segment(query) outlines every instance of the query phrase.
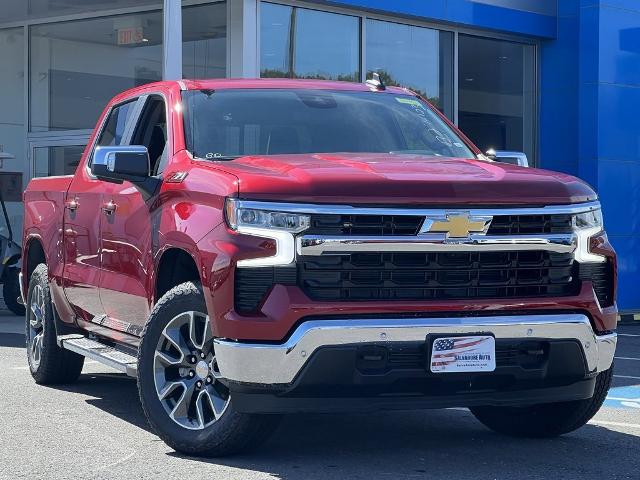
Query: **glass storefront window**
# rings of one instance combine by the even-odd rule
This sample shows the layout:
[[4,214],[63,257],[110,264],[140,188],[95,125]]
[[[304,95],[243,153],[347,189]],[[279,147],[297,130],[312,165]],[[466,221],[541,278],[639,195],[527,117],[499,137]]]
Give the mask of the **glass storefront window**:
[[9,217],[14,231],[19,237],[22,227],[23,206],[20,202],[20,195],[15,195],[16,186],[21,193],[23,187],[22,181],[27,171],[27,164],[25,152],[24,124],[25,120],[24,97],[24,32],[22,28],[0,30],[0,57],[2,64],[0,71],[0,146],[0,192],[5,199]]
[[226,74],[226,60],[227,30],[226,23],[227,9],[226,2],[215,3],[182,8],[183,61],[183,78],[224,78]]
[[74,174],[82,156],[85,147],[82,145],[65,145],[63,146],[56,146],[36,147],[33,149],[34,167],[34,177],[42,177],[56,175],[70,175]]
[[535,108],[535,46],[494,39],[484,38],[467,35],[459,35],[459,126],[463,132],[473,140],[483,152],[489,149],[520,151],[526,152],[531,164],[535,161],[535,137],[534,130]]
[[406,87],[420,94],[449,117],[453,119],[453,33],[415,26],[368,19],[366,27],[366,60],[367,78],[371,77],[371,72],[377,72],[386,84]]
[[124,90],[150,82],[160,80],[162,76],[162,13],[160,11],[40,25],[30,27],[30,84],[31,88],[30,103],[31,113],[30,130],[34,132],[41,131],[82,129],[93,129],[101,112],[111,97]]
[[162,0],[46,0],[0,0],[0,23],[40,19],[80,13],[86,13],[88,10],[94,13],[106,10],[112,10],[122,8],[156,6],[161,9],[162,4]]
[[261,3],[261,77],[280,77],[324,79],[360,82],[360,21],[358,17],[267,3]]

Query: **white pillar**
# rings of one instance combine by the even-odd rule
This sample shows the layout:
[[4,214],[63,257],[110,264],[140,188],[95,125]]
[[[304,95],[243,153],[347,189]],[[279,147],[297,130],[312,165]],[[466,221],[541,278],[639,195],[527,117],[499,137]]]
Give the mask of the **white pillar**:
[[176,80],[182,78],[182,12],[180,0],[164,0],[163,15],[163,80]]
[[228,23],[227,27],[228,55],[227,61],[229,77],[236,78],[259,78],[259,0],[231,0],[227,2],[228,8]]

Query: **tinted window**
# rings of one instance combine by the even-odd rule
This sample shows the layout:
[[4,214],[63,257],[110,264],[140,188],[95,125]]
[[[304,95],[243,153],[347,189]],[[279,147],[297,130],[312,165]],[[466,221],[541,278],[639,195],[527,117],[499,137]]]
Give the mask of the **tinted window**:
[[227,30],[226,26],[227,10],[226,2],[219,2],[182,8],[182,29],[183,41],[182,46],[183,57],[182,78],[220,78],[226,76],[226,62]]
[[165,103],[161,96],[152,96],[148,98],[137,126],[131,141],[131,145],[143,145],[148,149],[151,170],[154,175],[162,170],[168,158],[166,149],[167,141],[167,128],[165,108]]
[[386,84],[406,87],[417,92],[446,114],[449,118],[453,118],[453,33],[414,26],[369,19],[367,21],[366,58],[367,78],[371,78],[371,72],[377,72]]
[[135,101],[131,101],[116,107],[110,112],[108,119],[100,136],[98,143],[99,146],[117,146],[122,144],[122,140],[128,120],[133,111],[133,106],[135,105]]
[[461,140],[431,108],[413,96],[368,92],[349,92],[306,90],[223,90],[218,92],[208,91],[192,91],[184,93],[185,125],[188,147],[194,155],[203,158],[233,157],[243,155],[259,154],[263,155],[332,152],[401,152],[440,156],[473,157],[472,153]]
[[[123,91],[162,78],[162,12],[158,11],[97,18],[90,18],[65,22],[34,25],[29,28],[30,62],[30,131],[49,131],[93,128],[100,113],[111,97]],[[97,2],[85,2],[87,11],[91,11]]]
[[294,7],[261,3],[261,77],[272,77],[311,78],[351,81],[360,81],[360,22],[357,17]]
[[535,53],[534,46],[493,39],[475,37],[460,34],[459,42],[459,126],[478,146],[483,152],[489,149],[519,151],[526,153],[530,159],[535,158],[534,152],[535,138],[534,132],[535,108]]

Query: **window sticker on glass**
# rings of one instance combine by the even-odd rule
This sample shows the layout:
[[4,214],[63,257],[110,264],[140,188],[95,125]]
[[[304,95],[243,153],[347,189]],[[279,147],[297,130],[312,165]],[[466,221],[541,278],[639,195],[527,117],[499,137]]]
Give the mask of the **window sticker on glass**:
[[395,97],[396,100],[400,103],[406,104],[419,107],[423,109],[425,108],[424,104],[420,101],[416,99],[411,98]]

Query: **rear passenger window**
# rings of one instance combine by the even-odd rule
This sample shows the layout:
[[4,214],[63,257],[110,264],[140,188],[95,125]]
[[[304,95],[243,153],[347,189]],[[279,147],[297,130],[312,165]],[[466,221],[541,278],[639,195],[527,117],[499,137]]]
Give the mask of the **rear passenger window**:
[[132,99],[132,101],[122,104],[112,109],[98,141],[98,146],[121,146],[126,126],[130,117],[133,112],[136,101]]

